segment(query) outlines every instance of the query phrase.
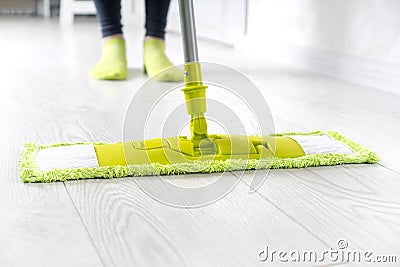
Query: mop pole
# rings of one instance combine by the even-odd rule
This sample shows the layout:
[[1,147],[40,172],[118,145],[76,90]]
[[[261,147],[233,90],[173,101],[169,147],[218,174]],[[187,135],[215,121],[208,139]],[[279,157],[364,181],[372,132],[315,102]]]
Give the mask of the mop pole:
[[207,132],[207,123],[204,114],[206,111],[206,104],[205,91],[207,87],[203,85],[200,65],[198,57],[197,39],[195,23],[193,1],[191,0],[179,0],[179,7],[181,30],[185,62],[184,67],[184,81],[185,85],[182,90],[185,96],[187,112],[191,118],[190,124],[191,134],[191,139],[195,147],[199,146],[200,141],[208,137]]

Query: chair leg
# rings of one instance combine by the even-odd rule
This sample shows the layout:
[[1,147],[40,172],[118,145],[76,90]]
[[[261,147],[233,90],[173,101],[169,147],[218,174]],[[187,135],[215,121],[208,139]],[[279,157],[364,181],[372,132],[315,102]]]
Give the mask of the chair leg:
[[73,1],[75,0],[61,0],[60,7],[60,16],[59,20],[60,24],[65,25],[69,25],[73,24],[74,20]]
[[43,0],[43,14],[45,18],[49,18],[51,15],[51,11],[50,0]]

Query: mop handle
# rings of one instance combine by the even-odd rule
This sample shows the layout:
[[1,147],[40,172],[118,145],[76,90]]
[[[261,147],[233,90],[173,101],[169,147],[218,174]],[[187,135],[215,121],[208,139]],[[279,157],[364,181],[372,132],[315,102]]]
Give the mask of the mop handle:
[[194,12],[193,1],[191,0],[179,0],[180,21],[185,63],[184,66],[184,81],[185,85],[182,90],[185,96],[187,113],[189,114],[191,118],[190,123],[191,139],[195,148],[199,147],[201,140],[208,138],[207,129],[207,123],[204,114],[206,111],[206,99],[205,93],[207,86],[204,85],[202,81],[202,76],[201,69],[198,57],[197,41]]
[[194,13],[193,0],[179,0],[179,9],[181,29],[182,39],[183,43],[184,57],[185,63],[194,62],[199,62],[198,55],[197,40]]

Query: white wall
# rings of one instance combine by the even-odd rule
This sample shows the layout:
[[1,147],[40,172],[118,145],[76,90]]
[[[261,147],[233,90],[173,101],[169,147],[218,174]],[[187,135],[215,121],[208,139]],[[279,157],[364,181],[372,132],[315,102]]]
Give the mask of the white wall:
[[400,0],[249,0],[248,23],[248,34],[244,41],[239,47],[245,50],[266,49],[263,55],[268,58],[287,63],[335,77],[344,79],[400,93]]
[[[198,37],[222,42],[231,45],[235,43],[244,36],[245,32],[246,14],[246,0],[193,0],[196,19],[196,29]],[[180,25],[178,4],[178,0],[172,0],[169,14],[168,27],[171,30],[180,32]]]

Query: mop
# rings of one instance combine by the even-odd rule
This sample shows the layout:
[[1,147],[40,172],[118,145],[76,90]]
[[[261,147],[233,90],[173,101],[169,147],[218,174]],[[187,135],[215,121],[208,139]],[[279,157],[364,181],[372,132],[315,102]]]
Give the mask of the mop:
[[221,134],[208,134],[206,115],[206,98],[205,93],[207,86],[203,83],[201,68],[198,57],[193,5],[192,0],[180,0],[179,5],[185,62],[184,67],[184,86],[182,90],[185,97],[187,113],[190,117],[190,128],[191,136],[179,136],[146,140],[135,140],[124,142],[108,144],[99,142],[95,143],[64,143],[45,145],[30,143],[25,144],[19,164],[21,178],[23,182],[48,182],[96,178],[114,178],[132,176],[167,175],[222,172],[236,170],[246,170],[276,168],[300,168],[318,166],[327,166],[352,163],[375,163],[379,161],[379,156],[335,131],[293,132],[256,136]]

